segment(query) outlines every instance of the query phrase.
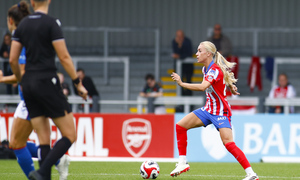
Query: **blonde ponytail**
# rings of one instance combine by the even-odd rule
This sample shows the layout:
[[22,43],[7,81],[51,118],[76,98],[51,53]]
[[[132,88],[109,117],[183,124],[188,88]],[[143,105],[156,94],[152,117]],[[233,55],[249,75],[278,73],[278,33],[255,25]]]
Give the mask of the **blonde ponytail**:
[[215,62],[221,69],[223,73],[225,82],[227,86],[230,86],[237,82],[237,79],[235,79],[234,74],[235,73],[231,72],[231,68],[233,68],[234,67],[236,63],[229,62],[217,51],[216,50],[215,57]]
[[227,86],[230,86],[237,82],[237,79],[235,79],[233,71],[232,73],[230,69],[234,67],[236,63],[228,62],[216,49],[215,45],[212,43],[208,41],[205,41],[200,43],[201,44],[205,47],[206,50],[212,54],[212,56],[215,56],[215,62],[221,69],[223,73],[225,82]]

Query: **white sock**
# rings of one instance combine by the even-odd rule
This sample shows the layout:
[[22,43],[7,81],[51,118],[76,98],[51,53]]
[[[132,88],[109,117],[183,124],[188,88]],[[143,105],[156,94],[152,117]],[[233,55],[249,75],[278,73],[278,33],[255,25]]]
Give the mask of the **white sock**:
[[179,163],[187,164],[186,163],[187,161],[186,156],[182,155],[180,155],[179,158]]
[[249,167],[245,169],[246,174],[255,174],[255,173],[252,168],[253,167]]

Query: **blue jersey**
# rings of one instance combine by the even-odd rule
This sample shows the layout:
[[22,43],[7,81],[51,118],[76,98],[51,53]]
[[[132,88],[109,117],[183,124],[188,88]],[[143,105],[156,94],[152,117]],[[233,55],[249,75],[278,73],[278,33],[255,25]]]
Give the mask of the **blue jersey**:
[[[26,64],[26,51],[24,46],[19,57],[19,64]],[[24,100],[23,94],[21,90],[20,83],[18,86],[19,93],[21,100]]]

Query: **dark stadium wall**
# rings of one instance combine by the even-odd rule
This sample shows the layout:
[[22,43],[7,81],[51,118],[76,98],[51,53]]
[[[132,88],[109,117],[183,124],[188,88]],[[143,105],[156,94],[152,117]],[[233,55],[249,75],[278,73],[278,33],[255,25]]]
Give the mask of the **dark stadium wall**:
[[[212,26],[216,23],[222,24],[224,28],[272,28],[277,27],[292,28],[296,28],[300,26],[300,21],[296,19],[300,16],[300,12],[296,10],[300,5],[300,1],[296,0],[283,1],[281,0],[214,0],[84,0],[53,0],[50,9],[50,14],[59,18],[64,26],[96,27],[102,26],[113,27],[156,27],[160,29],[161,33],[161,43],[162,47],[168,47],[176,29],[183,29],[186,33],[193,41],[194,47],[199,42],[206,39],[207,35],[207,28]],[[150,33],[129,33],[125,35],[122,33],[113,33],[109,40],[111,46],[153,47],[154,41],[154,36]],[[300,39],[300,33],[292,33],[285,35],[274,33],[270,34],[266,33],[259,36],[259,42],[260,46],[264,47],[268,46],[273,47],[297,46]],[[72,46],[102,46],[103,40],[103,33],[66,33],[67,43]],[[228,34],[233,42],[234,46],[250,47],[253,43],[251,33],[232,33]],[[0,7],[1,8],[0,15],[1,19],[0,24],[1,30],[6,27],[6,10],[13,4],[18,2],[18,0],[0,0]]]

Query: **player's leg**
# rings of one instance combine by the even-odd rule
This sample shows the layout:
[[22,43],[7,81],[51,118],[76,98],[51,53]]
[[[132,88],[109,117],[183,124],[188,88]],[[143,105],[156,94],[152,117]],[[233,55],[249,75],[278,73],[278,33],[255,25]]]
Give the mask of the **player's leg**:
[[32,157],[37,158],[38,158],[37,151],[38,153],[38,147],[34,142],[28,141],[27,142],[27,147]]
[[50,151],[51,149],[50,145],[49,145],[43,142],[46,142],[47,140],[45,141],[41,141],[44,143],[37,146],[36,145],[36,144],[31,142],[27,142],[27,147],[32,157],[37,158],[38,158],[39,164],[40,167],[44,161],[45,158]]
[[198,127],[204,126],[204,124],[196,114],[192,112],[193,113],[191,113],[187,115],[176,124],[176,128],[177,142],[179,154],[179,163],[178,161],[176,168],[169,174],[173,177],[179,175],[183,172],[189,171],[190,167],[187,162],[186,156],[187,142],[187,130]]
[[[33,142],[27,141],[28,137],[30,134],[32,130],[32,128],[29,117],[28,116],[28,111],[26,106],[25,105],[24,101],[21,101],[18,106],[15,112],[14,116],[16,120],[13,128],[12,136],[12,140],[11,144],[14,146],[18,146],[15,148],[19,149],[19,147],[24,147],[24,143],[26,142],[26,145],[25,145],[29,151],[32,157],[38,158],[38,155],[37,153],[39,152],[42,154],[46,154],[48,153],[43,153],[41,149]],[[49,153],[50,146],[47,146],[47,150]],[[18,136],[17,134],[16,136],[16,132],[19,132]],[[59,164],[59,160],[56,164],[57,165]],[[19,122],[20,120],[21,119],[24,121]],[[40,155],[39,155],[40,158],[42,156]],[[21,161],[21,158],[18,159]],[[21,143],[21,144],[18,143],[22,142]],[[41,158],[44,159],[44,158],[45,157]],[[31,127],[26,127],[29,126]]]
[[[35,131],[36,131],[40,144],[38,148],[37,156],[38,156],[40,168],[43,165],[51,149],[50,146],[50,126],[48,118],[44,116],[37,116],[39,117],[32,118],[31,121],[32,126]],[[51,175],[51,171],[45,176],[50,177]]]
[[27,177],[28,177],[29,173],[34,170],[34,166],[31,155],[26,145],[26,142],[29,136],[32,131],[32,127],[30,121],[23,119],[19,118],[15,118],[13,122],[12,127],[10,141],[10,146],[13,150],[18,160],[18,162],[22,170]]
[[[63,155],[61,159],[58,160],[55,164],[57,170],[59,174],[59,179],[62,180],[66,180],[68,175],[68,169],[70,162],[70,157],[66,154],[64,155]],[[35,143],[28,141],[27,142],[27,148],[29,151],[32,157],[38,158],[37,151],[38,153],[38,147]]]
[[234,156],[244,169],[247,175],[245,179],[243,180],[257,180],[259,179],[255,172],[253,170],[250,164],[245,155],[240,148],[238,148],[233,140],[232,129],[228,128],[219,128],[220,135],[223,143],[228,151]]
[[38,136],[39,141],[39,145],[37,150],[37,154],[39,162],[39,166],[41,167],[46,157],[50,151],[51,150],[50,143],[50,124],[48,118],[44,116],[38,116],[40,117],[33,118],[31,121],[32,125],[34,128]]
[[66,180],[68,176],[68,172],[70,163],[70,158],[68,154],[67,153],[63,155],[55,164],[55,169],[58,171],[59,175],[59,180]]
[[[40,167],[50,150],[50,126],[48,118],[45,115],[44,110],[44,106],[40,102],[42,98],[39,95],[43,92],[47,90],[47,87],[44,88],[46,89],[38,90],[37,87],[43,87],[46,85],[37,83],[36,84],[37,80],[32,80],[30,76],[26,76],[26,73],[23,77],[22,82],[22,87],[24,99],[26,104],[26,108],[31,119],[31,123],[33,128],[36,132],[39,140],[39,144],[37,152],[37,154],[39,161],[39,163]],[[47,96],[48,95],[42,94],[42,97],[46,98]]]
[[[39,146],[37,146],[34,142],[28,141],[27,142],[27,147],[30,153],[33,158],[38,158],[38,153],[37,155],[38,151]],[[55,164],[56,166],[60,164],[60,160],[58,160]]]
[[[65,153],[76,139],[75,126],[73,120],[73,116],[70,112],[70,107],[63,93],[62,92],[60,84],[57,76],[43,79],[39,79],[32,84],[31,91],[28,95],[24,94],[25,100],[27,99],[31,103],[28,107],[28,109],[32,118],[32,121],[43,115],[47,117],[51,117],[54,123],[59,129],[62,135],[62,139],[58,140],[52,149],[48,154],[46,158],[42,164],[39,170],[33,172],[28,176],[32,179],[51,179],[51,168]],[[31,102],[30,99],[29,100],[31,92],[35,95]],[[48,139],[50,139],[50,135],[48,135]],[[39,103],[39,106],[35,105]],[[56,81],[53,80],[55,77]],[[32,102],[37,102],[33,104]],[[68,132],[71,131],[71,133]]]
[[203,122],[200,120],[198,116],[197,116],[192,112],[187,115],[176,124],[177,143],[179,152],[179,156],[186,156],[187,138],[187,130],[198,127],[204,126]]
[[50,177],[49,174],[51,174],[51,167],[65,154],[72,144],[76,139],[76,135],[75,126],[73,120],[73,114],[71,113],[65,113],[65,116],[56,118],[52,118],[52,119],[54,123],[59,129],[62,135],[62,138],[56,142],[56,143],[52,149],[47,156],[44,162],[38,171],[33,173],[31,177],[35,177],[32,179],[39,179],[40,176],[45,177]]

